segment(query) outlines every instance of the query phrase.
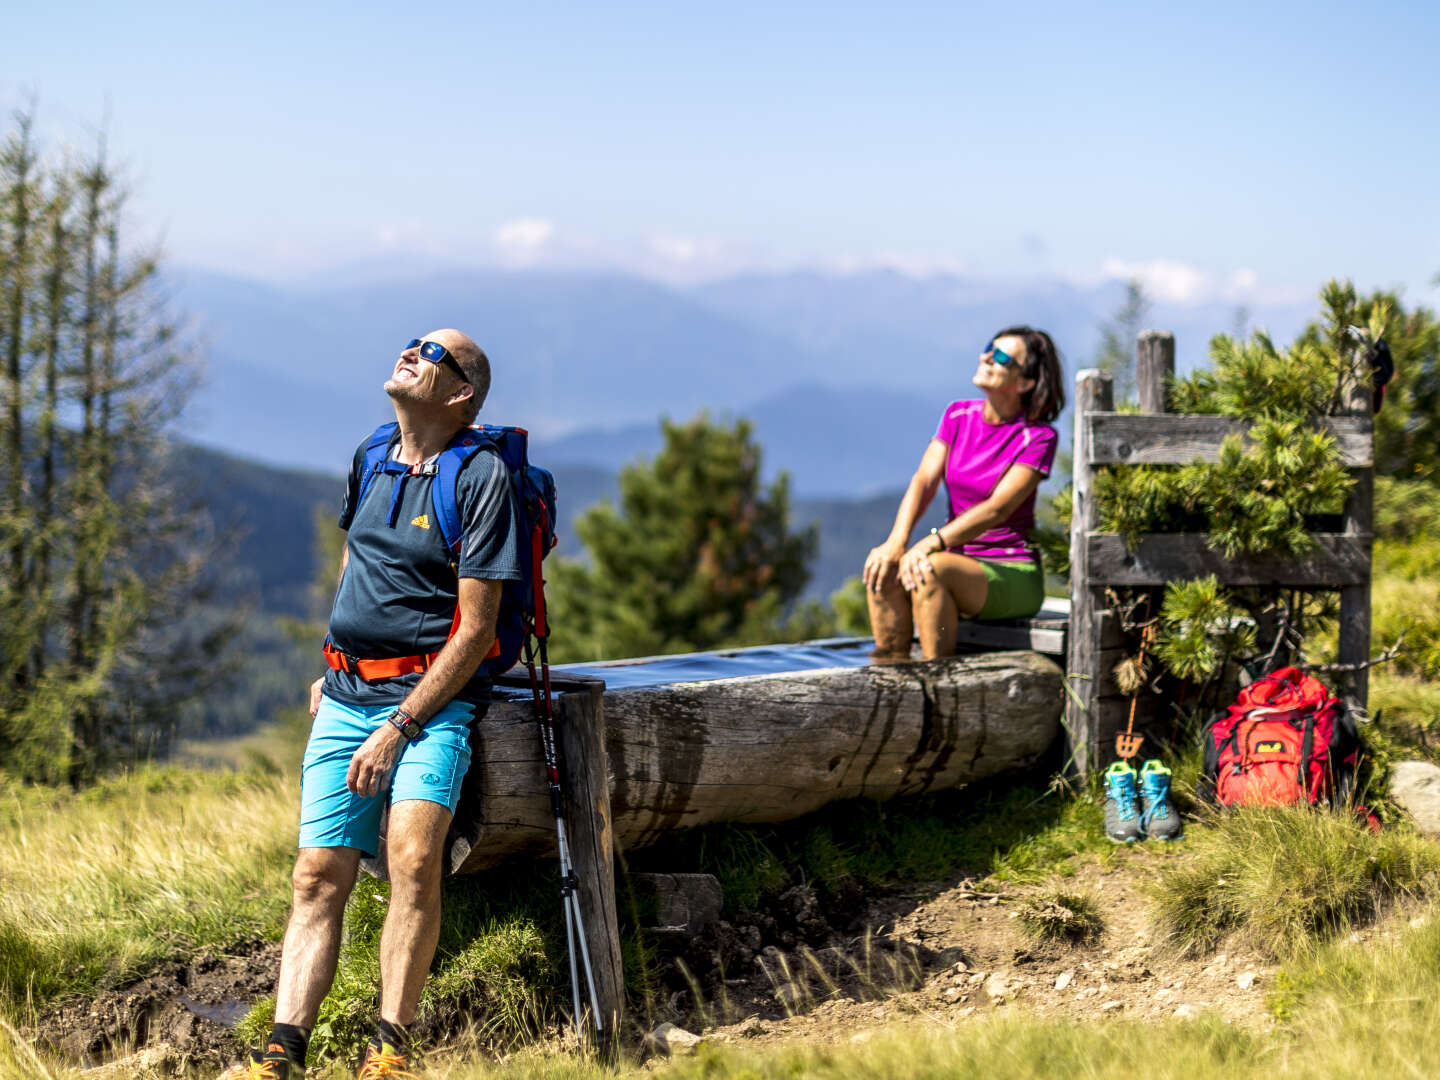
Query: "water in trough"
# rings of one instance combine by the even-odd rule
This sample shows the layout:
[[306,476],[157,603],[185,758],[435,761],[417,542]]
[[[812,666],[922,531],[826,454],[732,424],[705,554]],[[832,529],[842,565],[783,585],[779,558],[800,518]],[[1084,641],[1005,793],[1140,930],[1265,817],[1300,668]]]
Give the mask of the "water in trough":
[[873,638],[837,638],[792,645],[769,645],[713,651],[557,666],[551,670],[555,676],[585,675],[604,679],[607,689],[613,690],[807,670],[862,667],[872,663]]

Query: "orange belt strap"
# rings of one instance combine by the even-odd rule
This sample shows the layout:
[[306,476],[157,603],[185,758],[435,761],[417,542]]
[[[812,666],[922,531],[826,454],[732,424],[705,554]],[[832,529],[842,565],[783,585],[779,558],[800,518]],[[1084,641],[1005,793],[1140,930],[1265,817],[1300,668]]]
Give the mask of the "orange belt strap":
[[[327,664],[332,669],[356,674],[367,682],[397,677],[410,674],[420,674],[426,672],[439,653],[435,653],[404,657],[372,659],[364,659],[350,656],[337,648],[327,639],[324,644],[323,651]],[[497,637],[493,642],[486,659],[499,655],[501,646]]]

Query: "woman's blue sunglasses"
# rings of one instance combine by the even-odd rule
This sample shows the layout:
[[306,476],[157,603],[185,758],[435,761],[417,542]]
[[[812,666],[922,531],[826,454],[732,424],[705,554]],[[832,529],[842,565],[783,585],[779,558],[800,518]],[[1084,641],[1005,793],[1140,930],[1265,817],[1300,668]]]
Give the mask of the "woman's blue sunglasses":
[[460,379],[468,384],[470,381],[459,364],[447,348],[435,341],[427,341],[417,338],[411,340],[404,351],[418,348],[420,357],[432,363],[449,367]]
[[1016,359],[995,345],[995,341],[991,340],[982,352],[981,356],[990,355],[993,363],[1003,367],[1007,367],[1016,363]]

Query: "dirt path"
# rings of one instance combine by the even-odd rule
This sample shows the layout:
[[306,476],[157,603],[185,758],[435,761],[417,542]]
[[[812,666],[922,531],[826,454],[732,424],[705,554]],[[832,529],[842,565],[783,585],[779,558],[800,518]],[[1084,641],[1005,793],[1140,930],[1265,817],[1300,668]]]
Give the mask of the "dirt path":
[[[189,1067],[217,1065],[237,1053],[230,1027],[247,1011],[253,1001],[272,992],[279,967],[279,945],[256,939],[238,943],[224,955],[207,954],[188,964],[168,964],[149,977],[119,989],[104,992],[93,999],[67,1002],[42,1013],[36,1026],[27,1033],[42,1047],[72,1063],[94,1065],[118,1059],[131,1061],[126,1068],[116,1061],[104,1070],[119,1075],[173,1075]],[[140,1048],[149,1050],[141,1067],[129,1057]]]
[[902,1018],[927,1017],[945,1025],[999,1010],[1088,1022],[1119,1015],[1155,1020],[1215,1010],[1227,1021],[1263,1028],[1273,1023],[1263,1003],[1276,971],[1256,955],[1230,952],[1197,959],[1182,958],[1152,942],[1144,886],[1155,878],[1163,859],[1136,850],[1113,860],[1089,859],[1072,878],[1055,879],[1050,885],[1096,897],[1107,926],[1094,945],[1036,944],[1025,936],[1016,918],[1019,902],[1046,889],[1042,886],[1002,886],[990,893],[966,879],[869,901],[860,920],[875,929],[872,936],[859,935],[840,946],[760,949],[746,967],[743,954],[731,956],[723,986],[706,1007],[682,1017],[708,1038],[726,1041],[747,1038],[779,1041],[798,1037],[829,1042],[853,1038],[859,1030]]

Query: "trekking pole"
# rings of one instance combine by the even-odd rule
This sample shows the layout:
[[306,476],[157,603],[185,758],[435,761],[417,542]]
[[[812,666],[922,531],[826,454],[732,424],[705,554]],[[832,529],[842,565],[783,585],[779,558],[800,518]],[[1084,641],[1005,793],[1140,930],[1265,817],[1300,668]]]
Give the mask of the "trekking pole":
[[537,615],[539,652],[543,684],[543,695],[535,664],[535,650],[528,634],[525,647],[525,658],[531,682],[553,812],[555,817],[560,868],[562,904],[571,977],[574,1023],[577,1040],[581,1039],[582,1018],[577,960],[577,944],[591,1005],[591,1018],[598,1041],[603,1042],[605,1035],[579,900],[578,881],[573,869],[566,832],[564,798],[556,744],[554,721],[542,600]]

